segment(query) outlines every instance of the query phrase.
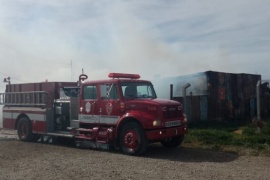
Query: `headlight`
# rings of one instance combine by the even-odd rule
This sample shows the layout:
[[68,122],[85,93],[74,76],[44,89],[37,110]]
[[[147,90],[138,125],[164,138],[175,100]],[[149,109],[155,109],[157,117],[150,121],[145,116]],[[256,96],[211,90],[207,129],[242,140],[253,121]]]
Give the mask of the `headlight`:
[[159,120],[154,120],[153,122],[153,126],[160,126],[161,125],[161,121]]

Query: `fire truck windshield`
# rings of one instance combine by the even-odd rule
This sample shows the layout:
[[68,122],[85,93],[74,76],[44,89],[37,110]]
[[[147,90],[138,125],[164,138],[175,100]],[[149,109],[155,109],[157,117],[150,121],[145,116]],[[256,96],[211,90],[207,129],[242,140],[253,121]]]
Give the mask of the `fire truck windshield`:
[[141,98],[157,98],[152,84],[151,83],[143,82],[123,82],[121,85],[122,90],[123,94],[123,97],[128,99]]

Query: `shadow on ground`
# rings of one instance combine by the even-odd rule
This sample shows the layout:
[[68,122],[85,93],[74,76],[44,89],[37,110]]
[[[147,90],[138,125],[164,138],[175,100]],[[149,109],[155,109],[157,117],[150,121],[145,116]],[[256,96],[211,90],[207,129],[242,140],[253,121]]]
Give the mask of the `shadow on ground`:
[[148,158],[153,158],[170,160],[174,161],[191,162],[228,162],[236,160],[239,156],[239,155],[235,153],[223,152],[213,151],[201,149],[197,149],[181,147],[177,148],[163,148],[161,145],[157,144],[150,144],[148,148],[147,152],[142,156]]
[[[187,162],[220,162],[220,163],[233,161],[237,159],[239,155],[235,153],[224,152],[214,151],[202,149],[196,148],[198,149],[182,147],[174,148],[164,148],[158,143],[155,144],[150,144],[148,147],[147,151],[142,155],[140,155],[140,157],[157,159],[161,159],[174,161]],[[122,151],[113,149],[109,150],[105,150],[89,148],[81,148],[81,150],[89,150],[89,149],[98,151],[103,152],[105,151],[109,153],[122,154]],[[73,142],[68,143],[64,141],[59,141],[52,144],[59,146],[63,146],[72,148],[76,148]]]
[[[220,162],[220,163],[233,161],[237,159],[239,155],[235,153],[224,152],[205,150],[205,149],[181,147],[177,148],[164,148],[158,143],[154,144],[150,144],[145,154],[141,155],[140,157],[156,159],[161,159],[174,161],[185,162]],[[68,148],[76,148],[75,144],[73,141],[62,139],[57,139],[59,140],[52,143],[45,142],[46,145],[47,144],[52,144],[58,146],[62,146]],[[15,135],[13,134],[2,134],[2,138],[0,135],[0,141],[19,141]],[[103,152],[105,151],[109,153],[119,154],[123,153],[119,150],[107,150],[95,149],[98,153],[98,151]],[[36,143],[44,144],[44,143],[40,141]],[[85,149],[83,150],[87,150],[89,149]]]

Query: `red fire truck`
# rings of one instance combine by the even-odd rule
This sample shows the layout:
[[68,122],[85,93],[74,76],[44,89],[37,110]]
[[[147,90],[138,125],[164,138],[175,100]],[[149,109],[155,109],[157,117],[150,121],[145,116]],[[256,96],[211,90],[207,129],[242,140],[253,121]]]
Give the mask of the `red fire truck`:
[[87,75],[81,74],[78,82],[50,82],[15,84],[8,84],[6,87],[6,92],[0,94],[0,102],[3,106],[3,128],[17,130],[18,137],[22,141],[37,141],[41,138],[46,137],[59,137],[72,138],[78,146],[83,145],[88,147],[108,149],[112,147],[121,149],[124,153],[132,155],[138,155],[145,152],[149,143],[159,142],[165,147],[177,147],[182,143],[184,136],[188,131],[187,122],[187,118],[183,112],[183,108],[181,103],[172,100],[158,99],[152,84],[150,81],[140,80],[140,76],[136,74],[110,73],[108,80],[103,80],[87,81]]

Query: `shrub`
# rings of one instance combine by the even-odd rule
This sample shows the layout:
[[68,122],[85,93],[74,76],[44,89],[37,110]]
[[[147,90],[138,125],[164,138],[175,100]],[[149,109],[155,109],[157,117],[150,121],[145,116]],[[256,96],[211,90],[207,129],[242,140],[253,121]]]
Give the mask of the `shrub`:
[[266,123],[264,127],[262,128],[261,132],[262,134],[270,136],[270,123]]

